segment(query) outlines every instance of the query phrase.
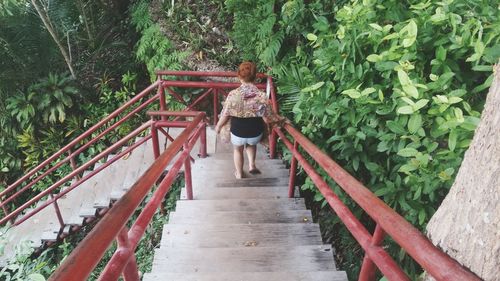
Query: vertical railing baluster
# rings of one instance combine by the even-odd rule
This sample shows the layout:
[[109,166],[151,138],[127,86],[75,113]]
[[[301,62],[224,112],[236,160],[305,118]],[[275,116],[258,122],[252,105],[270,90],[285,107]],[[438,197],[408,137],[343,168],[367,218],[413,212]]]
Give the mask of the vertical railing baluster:
[[[68,154],[70,158],[70,165],[73,171],[77,169],[77,165],[74,157],[72,154],[73,153],[71,148],[69,149],[68,150]],[[75,179],[78,180],[82,179],[81,178],[81,176],[79,175],[75,175]]]
[[[193,199],[192,182],[191,163],[190,157],[186,157],[185,161],[184,162],[184,166],[185,172],[184,170],[185,180],[185,186],[188,200],[192,200]],[[184,144],[184,150],[187,150],[187,144],[188,143]]]
[[[373,261],[369,258],[367,254],[365,254],[361,268],[359,276],[358,281],[371,281],[375,280],[377,268]],[[385,236],[385,232],[379,224],[377,224],[374,231],[370,244],[372,246],[380,246]]]
[[217,123],[218,121],[218,103],[219,89],[215,89],[213,92],[213,108],[214,114],[213,123],[214,127]]
[[[158,89],[157,94],[159,95],[160,107],[160,111],[165,111],[166,109],[166,98],[164,92],[164,88],[163,83],[160,83],[158,87]],[[161,116],[161,120],[165,121],[168,118],[165,116]]]
[[204,158],[208,157],[207,156],[207,134],[206,132],[207,128],[207,124],[208,123],[204,122],[200,125],[203,126],[200,136],[200,146],[199,157]]
[[117,249],[112,257],[104,269],[99,277],[98,281],[118,280],[119,276],[122,275],[125,281],[138,281],[141,279],[139,277],[135,255],[131,247],[130,240],[128,234],[128,229],[125,225],[120,231],[116,238],[117,244]]
[[158,135],[158,129],[155,120],[154,121],[155,117],[153,115],[151,118],[151,129],[152,143],[155,160],[156,159],[160,156],[159,140]]
[[[57,200],[54,200],[53,203],[52,203],[55,209],[56,214],[61,227],[62,228],[66,227],[65,226],[64,220],[61,213],[60,209],[58,205]],[[50,196],[51,200],[54,197],[52,193],[51,192]]]
[[289,186],[289,190],[288,194],[289,198],[293,198],[294,196],[295,184],[297,165],[297,159],[294,155],[298,152],[297,147],[298,149],[298,142],[296,141],[294,141],[294,145],[293,147],[291,164],[290,171]]

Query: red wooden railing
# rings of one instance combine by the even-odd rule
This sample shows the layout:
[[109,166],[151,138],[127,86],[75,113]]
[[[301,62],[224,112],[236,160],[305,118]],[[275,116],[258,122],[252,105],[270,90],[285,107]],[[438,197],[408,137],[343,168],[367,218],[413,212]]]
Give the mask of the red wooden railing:
[[[386,234],[388,235],[401,247],[436,280],[460,281],[481,280],[477,276],[466,269],[452,258],[435,246],[418,230],[376,196],[366,187],[347,172],[297,130],[289,124],[285,124],[282,128],[275,128],[274,130],[292,154],[289,188],[289,196],[293,198],[297,165],[301,165],[303,169],[314,183],[331,207],[364,250],[365,255],[358,280],[363,281],[375,281],[377,267],[388,280],[411,280],[406,274],[386,251],[381,244]],[[343,202],[339,198],[311,164],[306,159],[299,151],[300,146],[317,164],[332,179],[377,223],[372,236],[369,232]],[[287,138],[285,132],[291,137],[292,141]]]
[[[100,276],[98,280],[116,280],[123,274],[124,280],[139,280],[138,272],[134,254],[136,248],[148,225],[176,177],[181,167],[185,165],[186,188],[192,200],[190,164],[189,153],[206,128],[204,121],[205,114],[200,112],[150,112],[154,116],[189,116],[194,117],[193,121],[189,122],[184,130],[165,150],[122,198],[118,200],[110,210],[78,246],[72,252],[58,269],[52,275],[49,280],[86,280],[111,244],[116,239],[118,243],[118,247],[111,259]],[[178,153],[183,148],[182,152],[161,182],[151,198],[146,204],[129,231],[126,225],[132,215],[157,182],[167,166]],[[157,130],[160,125],[153,121],[153,127]],[[201,140],[203,145],[206,152],[206,141]],[[155,154],[159,151],[159,147],[155,147]]]

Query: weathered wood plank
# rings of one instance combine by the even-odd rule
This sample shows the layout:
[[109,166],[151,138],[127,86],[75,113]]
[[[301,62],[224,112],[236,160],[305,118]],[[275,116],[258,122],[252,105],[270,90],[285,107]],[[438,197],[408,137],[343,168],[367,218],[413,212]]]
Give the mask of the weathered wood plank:
[[178,248],[212,248],[235,247],[257,247],[288,246],[292,247],[302,245],[322,245],[322,241],[318,224],[299,224],[285,223],[283,224],[253,224],[201,225],[179,224],[168,224],[164,226],[161,242],[161,247]]
[[[244,198],[249,199],[255,199],[259,198],[264,199],[273,199],[288,198],[288,187],[284,186],[278,187],[230,187],[210,188],[206,188],[193,186],[193,198],[196,200],[225,199],[240,199]],[[187,199],[186,190],[183,188],[181,191],[181,199]]]
[[183,249],[171,248],[161,248],[156,251],[153,263],[153,271],[160,268],[164,272],[190,273],[199,272],[264,272],[283,271],[306,272],[315,271],[336,270],[331,246],[327,245],[314,246],[276,247],[254,247],[232,248],[187,248]]
[[208,272],[198,273],[146,273],[142,280],[145,281],[171,280],[180,281],[348,281],[346,273],[341,271],[327,271],[305,272],[298,272],[291,271],[287,272],[240,272],[236,273],[230,272],[206,273]]
[[205,212],[212,212],[217,211],[221,212],[226,211],[255,211],[266,210],[270,211],[291,210],[305,210],[305,203],[303,198],[283,198],[281,199],[241,199],[197,200],[178,200],[176,207],[176,211],[180,212],[185,209],[193,209]]
[[313,223],[312,219],[311,212],[307,210],[289,210],[277,212],[272,212],[265,210],[258,212],[217,212],[209,213],[201,211],[188,213],[189,212],[176,213],[178,212],[171,212],[169,218],[169,223],[172,224],[176,223],[179,224],[212,224],[216,225],[227,224],[248,224],[271,223]]

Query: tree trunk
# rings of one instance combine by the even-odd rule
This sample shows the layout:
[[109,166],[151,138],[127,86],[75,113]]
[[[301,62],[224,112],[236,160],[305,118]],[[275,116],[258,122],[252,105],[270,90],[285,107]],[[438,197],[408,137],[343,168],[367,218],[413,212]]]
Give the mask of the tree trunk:
[[59,49],[59,50],[63,56],[66,63],[73,78],[77,78],[71,64],[71,61],[67,51],[66,50],[63,46],[56,33],[50,21],[50,19],[47,13],[40,6],[36,1],[37,0],[31,0],[31,2],[38,14],[44,25],[47,29]]
[[487,98],[480,122],[472,141],[471,145],[467,151],[454,183],[446,197],[437,211],[431,219],[427,226],[427,234],[430,240],[466,267],[486,281],[500,280],[500,142],[500,65],[495,65],[494,70],[494,79]]

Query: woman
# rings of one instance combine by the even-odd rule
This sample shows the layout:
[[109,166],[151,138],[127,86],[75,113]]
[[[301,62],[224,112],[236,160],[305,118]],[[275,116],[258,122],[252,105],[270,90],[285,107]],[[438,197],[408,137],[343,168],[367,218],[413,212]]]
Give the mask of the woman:
[[220,119],[216,126],[216,131],[218,135],[221,131],[222,127],[229,122],[231,135],[230,139],[233,146],[234,154],[233,156],[235,168],[234,176],[238,179],[244,178],[243,167],[244,158],[243,151],[246,145],[246,153],[248,157],[249,173],[254,174],[259,174],[260,172],[255,163],[256,153],[256,145],[261,141],[264,131],[264,122],[268,123],[270,118],[273,113],[266,94],[262,92],[253,84],[256,78],[256,67],[254,63],[250,62],[243,62],[238,69],[238,77],[241,83],[240,87],[230,92],[224,104]]

